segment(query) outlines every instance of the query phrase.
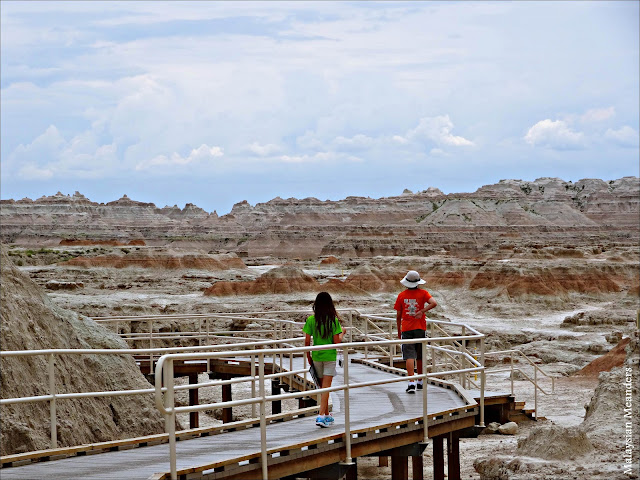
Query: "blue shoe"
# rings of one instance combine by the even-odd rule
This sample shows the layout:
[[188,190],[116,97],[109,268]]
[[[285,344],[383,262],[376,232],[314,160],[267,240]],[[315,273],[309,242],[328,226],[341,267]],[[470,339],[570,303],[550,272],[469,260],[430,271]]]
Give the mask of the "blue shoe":
[[333,425],[335,420],[334,419],[331,414],[330,414],[325,417],[325,425],[326,423],[328,427],[329,426]]
[[319,415],[316,419],[316,425],[320,427],[325,428],[329,426],[331,424],[325,420],[327,419],[320,416]]

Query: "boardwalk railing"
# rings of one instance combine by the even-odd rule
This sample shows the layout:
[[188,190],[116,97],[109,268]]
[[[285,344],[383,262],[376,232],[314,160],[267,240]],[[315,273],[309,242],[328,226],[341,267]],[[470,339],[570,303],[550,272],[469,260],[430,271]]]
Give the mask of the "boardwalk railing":
[[[539,419],[538,400],[538,390],[545,395],[555,393],[555,377],[548,374],[531,360],[528,356],[521,351],[513,349],[511,350],[485,352],[485,356],[495,356],[508,354],[510,359],[509,366],[504,368],[487,371],[488,374],[493,374],[505,372],[510,372],[511,394],[514,395],[514,380],[515,372],[518,372],[524,376],[526,380],[532,384],[534,389],[534,414],[536,419]],[[518,368],[514,362],[514,356],[522,357],[527,363],[533,367],[533,378],[526,374],[522,369]],[[539,383],[538,373],[539,374],[551,380],[551,392],[547,392]]]
[[[308,377],[305,352],[323,347],[301,347],[303,338],[294,336],[300,331],[301,323],[291,320],[264,318],[265,311],[234,314],[130,317],[98,318],[99,323],[148,322],[149,342],[151,346],[161,338],[154,329],[163,322],[198,321],[197,335],[191,335],[199,345],[185,347],[112,349],[56,349],[0,352],[0,358],[35,356],[45,357],[48,362],[47,375],[48,393],[44,395],[0,399],[0,407],[14,404],[49,402],[50,418],[50,446],[57,449],[58,402],[73,399],[136,395],[148,395],[151,402],[153,396],[164,395],[161,412],[174,418],[176,413],[231,407],[237,405],[252,405],[252,417],[257,418],[255,407],[261,408],[260,417],[262,425],[265,402],[307,396],[306,386]],[[248,358],[253,369],[250,376],[230,380],[175,386],[172,375],[166,386],[134,390],[83,392],[58,391],[60,381],[56,376],[56,362],[62,363],[67,355],[104,355],[149,356],[151,369],[158,358],[156,380],[166,373],[164,368],[173,368],[173,362],[184,355],[209,361],[219,358]],[[484,352],[484,335],[463,324],[444,322],[435,322],[439,326],[431,332],[445,332],[438,336],[412,341],[394,339],[393,329],[386,337],[387,329],[366,331],[367,322],[391,322],[385,315],[362,314],[356,310],[342,310],[340,314],[346,331],[345,342],[337,348],[343,352],[346,381],[343,386],[313,391],[313,395],[328,391],[345,390],[345,407],[348,412],[348,390],[376,384],[350,384],[348,380],[348,365],[352,352],[364,349],[366,358],[368,349],[395,353],[401,343],[422,343],[425,368],[422,374],[410,377],[416,379],[441,379],[445,377],[459,378],[462,386],[469,384],[470,375],[481,376],[480,399],[481,423],[484,424],[484,355],[476,359],[466,346],[471,344],[480,346],[480,352]],[[252,397],[229,402],[174,408],[175,391],[207,387],[247,381]],[[214,319],[250,321],[259,324],[269,324],[271,328],[257,327],[262,331],[266,330],[271,338],[266,340],[247,339],[245,331],[229,331],[242,337],[224,335],[210,328]],[[275,396],[264,396],[264,381],[288,376],[291,384],[293,375],[303,378],[301,391]],[[279,371],[265,376],[263,371],[265,362],[279,367]],[[308,311],[267,312],[270,315],[308,315]],[[293,357],[303,355],[304,369],[293,369]],[[386,383],[408,380],[406,376],[380,381]],[[364,329],[354,327],[356,319],[365,320]],[[166,338],[177,336],[177,332],[167,332]],[[389,363],[393,369],[393,355]],[[256,386],[261,393],[256,395]]]
[[[0,358],[45,356],[48,362],[47,374],[49,394],[45,395],[0,399],[0,406],[29,403],[49,402],[50,410],[50,449],[57,449],[57,402],[66,399],[74,399],[142,395],[150,395],[155,394],[155,388],[116,391],[76,392],[58,393],[58,383],[55,373],[55,361],[71,355],[112,355],[121,356],[144,355],[163,355],[174,352],[216,351],[243,348],[249,348],[254,349],[274,345],[286,345],[302,341],[301,337],[276,340],[268,340],[228,345],[217,345],[190,347],[179,347],[159,349],[59,349],[39,350],[5,351],[0,352]],[[176,391],[187,387],[177,386]]]
[[[344,437],[346,456],[345,463],[351,463],[351,440],[350,409],[349,403],[350,391],[355,389],[412,380],[422,380],[426,382],[433,378],[440,378],[452,375],[456,376],[467,373],[481,374],[480,403],[480,426],[484,426],[484,367],[468,353],[438,346],[436,344],[450,340],[445,337],[432,338],[405,340],[381,340],[372,342],[372,345],[387,348],[409,343],[421,345],[423,359],[427,359],[427,352],[430,351],[432,360],[437,352],[464,357],[471,367],[447,371],[442,369],[435,373],[427,373],[426,369],[420,374],[404,377],[387,377],[379,380],[367,382],[353,382],[349,376],[350,350],[361,347],[361,343],[347,343],[308,347],[299,347],[270,349],[266,348],[252,351],[197,353],[171,354],[163,355],[158,361],[155,373],[155,392],[156,406],[165,417],[165,426],[169,435],[171,480],[177,480],[177,469],[175,419],[177,413],[182,413],[252,404],[258,404],[260,411],[261,464],[263,480],[268,478],[267,467],[266,419],[265,415],[267,402],[306,396],[306,392],[295,392],[276,395],[266,395],[265,382],[274,375],[265,375],[265,358],[272,356],[302,354],[306,366],[306,352],[331,349],[341,350],[344,358],[343,385],[318,389],[314,393],[343,391],[344,399],[345,430]],[[175,406],[173,366],[175,361],[209,360],[223,357],[228,358],[232,354],[234,358],[249,357],[253,360],[257,355],[259,396],[248,399],[179,407]],[[423,429],[424,441],[428,440],[428,423],[427,419],[428,389],[422,389],[423,414]],[[483,336],[472,334],[457,339],[466,341],[481,340]],[[185,388],[199,388],[200,384],[190,384]],[[468,399],[468,403],[475,404],[474,399]]]
[[[462,338],[469,332],[479,335],[478,331],[463,323],[427,319],[427,330],[430,337],[445,337],[442,347],[452,347],[471,356],[475,359],[480,358],[480,364],[485,365],[485,356],[510,355],[510,363],[508,367],[498,369],[492,368],[486,370],[486,374],[494,374],[506,372],[510,372],[511,384],[511,394],[514,395],[514,372],[519,372],[533,386],[534,407],[533,411],[535,418],[539,418],[538,393],[548,395],[555,392],[555,378],[547,373],[537,365],[523,352],[515,349],[500,351],[485,351],[484,336],[468,340]],[[387,313],[377,314],[364,314],[356,311],[362,320],[362,328],[354,327],[354,331],[363,336],[365,342],[396,338],[397,332],[394,328],[396,324],[395,316]],[[443,369],[448,370],[464,369],[469,366],[468,357],[457,355],[446,349],[433,349],[431,354],[439,357],[433,360],[427,370],[433,373]],[[369,349],[369,343],[365,343],[365,358],[368,358],[371,350],[378,354],[374,357],[388,357],[391,368],[397,354],[396,345],[384,349],[381,345],[372,345]],[[480,388],[477,382],[477,375],[469,373],[460,374],[459,382],[465,388]],[[522,358],[525,362],[533,367],[533,379],[514,363],[514,357]],[[551,380],[551,392],[546,391],[539,381],[539,374]]]

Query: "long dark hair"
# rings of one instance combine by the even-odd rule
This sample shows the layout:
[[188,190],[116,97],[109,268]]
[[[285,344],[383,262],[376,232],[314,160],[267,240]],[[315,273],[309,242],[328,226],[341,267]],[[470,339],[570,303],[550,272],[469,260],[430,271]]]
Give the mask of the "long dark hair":
[[330,336],[333,331],[334,320],[338,317],[332,298],[328,292],[320,292],[314,301],[313,308],[316,324],[316,330],[321,338],[326,338]]

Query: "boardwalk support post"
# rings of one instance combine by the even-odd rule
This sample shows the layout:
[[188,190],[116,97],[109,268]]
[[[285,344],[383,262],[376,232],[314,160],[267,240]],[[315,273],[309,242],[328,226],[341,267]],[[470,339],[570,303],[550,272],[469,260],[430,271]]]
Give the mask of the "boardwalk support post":
[[408,466],[407,457],[401,456],[397,456],[391,455],[391,466],[392,480],[404,480],[408,479]]
[[[224,384],[221,386],[222,392],[222,402],[230,402],[233,400],[232,395],[232,388],[231,384]],[[233,421],[233,407],[224,407],[222,410],[222,419],[223,423],[229,423]],[[232,377],[229,375],[224,375],[221,377],[225,380],[228,380]]]
[[[280,383],[279,379],[273,379],[271,382],[271,394],[274,396],[280,395],[281,391]],[[272,403],[272,414],[275,415],[282,413],[282,400],[273,400]]]
[[455,431],[447,433],[447,452],[448,474],[448,480],[461,480],[459,448],[459,434]]
[[437,436],[433,437],[433,480],[444,480],[444,465],[443,442],[443,438],[442,434]]
[[426,442],[418,442],[378,452],[367,456],[377,456],[381,459],[391,457],[392,480],[406,480],[408,477],[408,458],[411,457],[412,461],[413,478],[416,480],[422,479],[423,469],[423,460],[422,455],[427,446]]
[[[199,427],[199,411],[189,412],[189,425],[191,429]],[[189,406],[195,406],[199,404],[198,391],[197,387],[189,390]],[[188,375],[189,383],[193,385],[198,383],[198,373],[191,373]]]
[[424,476],[423,471],[424,464],[422,456],[412,456],[412,476],[413,480],[423,480]]

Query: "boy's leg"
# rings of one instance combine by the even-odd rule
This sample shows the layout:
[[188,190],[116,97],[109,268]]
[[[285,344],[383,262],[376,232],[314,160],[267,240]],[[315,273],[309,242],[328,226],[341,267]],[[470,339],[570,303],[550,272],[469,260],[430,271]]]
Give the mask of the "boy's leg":
[[[410,359],[406,359],[406,367],[408,375],[408,376],[412,376],[414,375],[415,361],[413,358],[408,358]],[[413,381],[415,380],[410,380]]]

